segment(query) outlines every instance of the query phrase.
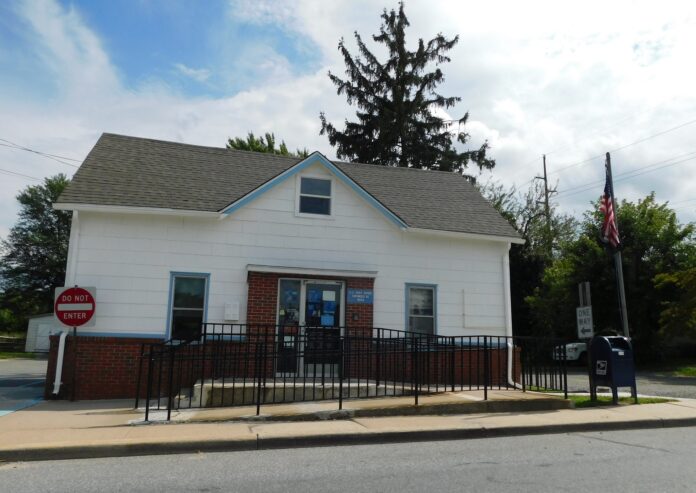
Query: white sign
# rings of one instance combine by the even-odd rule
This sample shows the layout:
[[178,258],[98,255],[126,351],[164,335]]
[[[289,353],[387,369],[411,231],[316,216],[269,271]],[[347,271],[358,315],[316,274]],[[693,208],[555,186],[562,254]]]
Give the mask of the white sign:
[[577,307],[576,311],[577,321],[578,339],[588,339],[594,336],[593,328],[592,311],[591,306],[584,306],[582,307]]
[[597,360],[596,363],[596,374],[599,375],[606,376],[607,374],[607,361],[605,360]]

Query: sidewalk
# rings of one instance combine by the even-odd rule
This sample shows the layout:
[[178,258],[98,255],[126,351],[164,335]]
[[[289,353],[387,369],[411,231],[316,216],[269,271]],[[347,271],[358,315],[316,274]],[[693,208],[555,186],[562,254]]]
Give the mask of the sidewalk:
[[[86,401],[82,402],[46,401],[0,418],[0,461],[60,459],[234,450],[244,450],[453,439],[587,431],[686,426],[696,426],[696,400],[681,400],[669,403],[580,409],[569,409],[567,401],[542,394],[514,392],[489,393],[489,412],[476,412],[482,397],[468,393],[454,393],[422,398],[419,411],[411,403],[399,402],[397,398],[345,402],[346,413],[336,414],[337,402],[303,403],[262,407],[263,417],[256,419],[255,408],[221,408],[177,412],[170,423],[142,424],[142,411],[132,409],[132,401]],[[495,412],[495,406],[530,406],[538,410]],[[420,413],[440,411],[444,414],[424,415]]]

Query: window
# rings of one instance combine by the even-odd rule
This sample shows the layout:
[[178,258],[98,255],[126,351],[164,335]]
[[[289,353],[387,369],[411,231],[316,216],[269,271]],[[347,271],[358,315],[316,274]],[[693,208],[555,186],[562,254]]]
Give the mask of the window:
[[172,274],[171,311],[170,317],[171,323],[170,338],[180,340],[190,340],[198,338],[201,333],[201,326],[205,318],[208,275],[182,274]]
[[408,331],[425,334],[434,334],[436,327],[436,286],[430,285],[406,285],[406,305],[407,325]]
[[304,214],[327,215],[331,215],[331,188],[332,182],[328,179],[311,178],[307,177],[300,177],[300,190],[298,212]]

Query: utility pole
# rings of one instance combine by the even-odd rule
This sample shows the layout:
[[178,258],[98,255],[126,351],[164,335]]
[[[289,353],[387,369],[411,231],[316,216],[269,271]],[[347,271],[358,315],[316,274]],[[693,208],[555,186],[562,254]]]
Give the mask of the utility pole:
[[556,189],[549,189],[548,182],[546,161],[546,157],[544,153],[543,157],[543,177],[536,176],[536,178],[544,181],[544,203],[546,222],[546,232],[545,236],[547,252],[549,260],[552,256],[552,249],[553,245],[551,221],[551,216],[549,199],[551,194],[556,192]]

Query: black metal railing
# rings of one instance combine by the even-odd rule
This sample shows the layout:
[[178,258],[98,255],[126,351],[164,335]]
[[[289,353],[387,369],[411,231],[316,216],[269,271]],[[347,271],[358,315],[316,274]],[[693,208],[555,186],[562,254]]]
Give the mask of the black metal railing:
[[417,406],[420,395],[451,391],[482,390],[486,400],[489,390],[513,389],[567,392],[566,360],[553,352],[565,351],[565,341],[525,337],[483,336],[438,336],[378,328],[288,326],[232,324],[203,324],[201,332],[194,340],[143,344],[137,376],[136,409],[144,397],[146,421],[152,409],[166,410],[168,420],[173,409],[224,406],[255,406],[258,415],[262,405],[305,401],[336,400],[341,410],[345,399],[402,396],[412,396]]

